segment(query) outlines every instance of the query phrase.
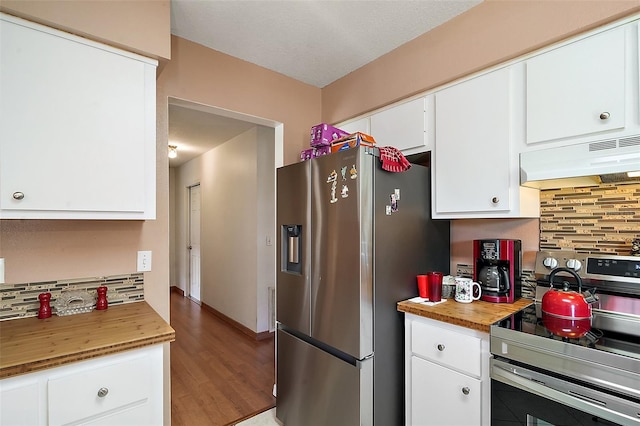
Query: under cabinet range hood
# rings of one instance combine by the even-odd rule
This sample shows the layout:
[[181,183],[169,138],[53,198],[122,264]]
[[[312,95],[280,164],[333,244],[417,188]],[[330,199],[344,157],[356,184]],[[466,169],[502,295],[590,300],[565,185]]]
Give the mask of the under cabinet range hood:
[[540,189],[582,186],[594,186],[604,183],[640,182],[640,177],[634,177],[634,172],[640,172],[640,135],[631,137],[578,144],[526,152],[520,154],[520,177],[521,185]]

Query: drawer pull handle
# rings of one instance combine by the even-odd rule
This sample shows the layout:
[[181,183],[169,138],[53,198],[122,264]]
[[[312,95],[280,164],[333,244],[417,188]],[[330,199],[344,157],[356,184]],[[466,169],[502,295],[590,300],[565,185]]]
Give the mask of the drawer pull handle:
[[108,388],[103,387],[99,389],[97,393],[97,396],[101,398],[105,397],[109,392]]
[[442,344],[438,344],[437,347],[438,351],[442,351],[441,352],[445,350],[445,345]]
[[610,113],[608,112],[604,112],[600,114],[599,118],[602,120],[606,120],[610,118]]
[[20,200],[24,199],[24,195],[25,196],[23,192],[14,192],[12,195],[12,197],[16,200]]
[[462,389],[462,393],[465,395],[469,395],[470,391],[471,390],[467,387],[463,387]]

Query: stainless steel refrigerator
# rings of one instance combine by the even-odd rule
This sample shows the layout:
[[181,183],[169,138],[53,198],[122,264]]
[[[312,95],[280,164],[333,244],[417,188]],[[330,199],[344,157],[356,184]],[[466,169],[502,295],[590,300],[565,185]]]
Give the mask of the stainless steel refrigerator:
[[416,275],[430,270],[449,271],[449,222],[430,220],[430,173],[429,168],[415,165],[405,172],[393,173],[382,170],[376,148],[360,147],[279,168],[277,172],[277,253],[276,315],[277,323],[276,348],[276,417],[287,426],[367,425],[388,426],[404,424],[404,338],[403,315],[395,310],[397,302],[417,295]]

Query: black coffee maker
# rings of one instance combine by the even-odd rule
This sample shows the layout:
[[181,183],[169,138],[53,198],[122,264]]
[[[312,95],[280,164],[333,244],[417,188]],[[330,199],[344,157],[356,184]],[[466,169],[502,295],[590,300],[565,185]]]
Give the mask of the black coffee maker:
[[481,300],[496,303],[512,303],[521,296],[522,253],[520,240],[500,239],[473,240],[474,272],[474,280],[480,284],[482,291]]

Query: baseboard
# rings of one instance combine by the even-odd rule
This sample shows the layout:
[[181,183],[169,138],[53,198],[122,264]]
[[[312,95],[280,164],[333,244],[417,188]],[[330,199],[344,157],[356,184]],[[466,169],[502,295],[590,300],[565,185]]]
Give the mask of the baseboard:
[[184,297],[184,290],[176,286],[170,286],[170,292],[177,293],[182,296]]
[[273,338],[274,334],[273,332],[267,331],[257,333],[245,326],[220,312],[219,311],[203,302],[201,302],[201,307],[235,328],[239,330],[239,331],[255,340],[265,340],[271,338]]

